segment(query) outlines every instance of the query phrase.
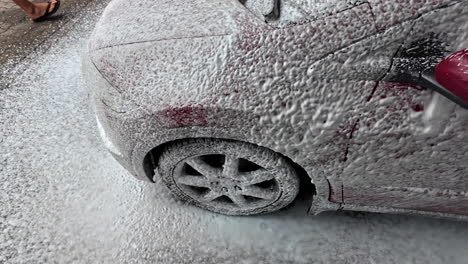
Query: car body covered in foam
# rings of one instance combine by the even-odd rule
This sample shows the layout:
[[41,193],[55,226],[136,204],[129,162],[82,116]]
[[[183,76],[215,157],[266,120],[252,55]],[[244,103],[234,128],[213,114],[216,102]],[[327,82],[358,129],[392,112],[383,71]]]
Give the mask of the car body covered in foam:
[[144,0],[135,2],[114,0],[107,7],[91,38],[88,50],[83,59],[83,73],[92,96],[101,133],[114,156],[121,164],[139,179],[153,181],[157,178],[158,165],[148,160],[157,160],[162,145],[189,138],[210,138],[231,139],[263,146],[287,157],[305,170],[316,188],[311,208],[312,213],[335,209],[365,210],[369,211],[425,213],[462,218],[468,214],[468,111],[433,90],[411,83],[411,73],[432,68],[447,55],[468,46],[468,1],[443,0],[403,1],[368,0],[362,1],[248,0],[244,1],[226,0],[189,1]]

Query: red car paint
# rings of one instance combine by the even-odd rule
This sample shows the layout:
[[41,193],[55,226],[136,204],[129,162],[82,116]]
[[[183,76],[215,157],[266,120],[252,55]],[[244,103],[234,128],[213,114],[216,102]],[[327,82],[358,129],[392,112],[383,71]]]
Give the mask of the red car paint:
[[199,126],[206,126],[207,122],[205,110],[203,106],[197,106],[191,105],[193,106],[186,106],[170,108],[163,114],[171,122],[176,123],[170,126],[172,127],[176,127]]
[[454,94],[460,98],[464,101],[468,103],[468,49],[464,49],[453,54],[448,57],[438,64],[436,71],[436,80],[447,89]]

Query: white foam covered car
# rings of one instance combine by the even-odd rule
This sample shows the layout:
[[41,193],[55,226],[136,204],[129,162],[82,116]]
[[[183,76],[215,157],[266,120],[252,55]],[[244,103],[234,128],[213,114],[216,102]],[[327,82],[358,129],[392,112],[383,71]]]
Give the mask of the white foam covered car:
[[93,98],[100,133],[112,154],[125,168],[141,180],[163,183],[178,197],[200,207],[223,214],[248,215],[275,211],[291,203],[302,186],[313,195],[310,212],[315,214],[325,210],[345,209],[370,211],[422,213],[461,218],[468,216],[468,117],[466,91],[468,56],[468,3],[461,0],[422,0],[418,1],[354,0],[145,0],[137,1],[113,0],[106,9],[93,34],[83,62],[84,75]]

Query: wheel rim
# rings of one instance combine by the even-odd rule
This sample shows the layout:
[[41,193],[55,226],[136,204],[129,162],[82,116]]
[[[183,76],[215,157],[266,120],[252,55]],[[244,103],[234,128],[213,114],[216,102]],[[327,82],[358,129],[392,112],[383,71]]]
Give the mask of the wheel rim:
[[219,210],[238,211],[250,210],[265,207],[275,202],[281,195],[281,189],[276,179],[276,175],[280,168],[267,168],[258,162],[253,161],[247,157],[241,157],[223,154],[205,154],[186,158],[177,164],[174,171],[174,179],[177,186],[187,195],[199,202]]

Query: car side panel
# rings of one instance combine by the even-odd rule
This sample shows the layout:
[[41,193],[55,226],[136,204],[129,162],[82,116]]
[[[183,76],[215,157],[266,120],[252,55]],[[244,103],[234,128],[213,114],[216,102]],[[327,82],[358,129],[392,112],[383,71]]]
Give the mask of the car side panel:
[[[332,201],[341,202],[341,178],[344,171],[359,163],[359,156],[355,150],[361,140],[369,135],[360,130],[361,120],[375,114],[369,108],[368,99],[376,87],[376,73],[370,79],[362,78],[363,74],[350,75],[356,79],[323,78],[330,68],[312,68],[319,61],[338,53],[344,58],[352,54],[348,63],[356,63],[366,57],[357,52],[356,44],[377,33],[372,12],[368,5],[364,4],[340,14],[299,26],[275,30],[258,22],[253,22],[242,16],[233,17],[239,24],[239,34],[198,38],[169,39],[130,43],[91,51],[92,60],[113,88],[126,100],[135,104],[137,109],[134,113],[104,110],[111,114],[101,116],[108,119],[106,127],[114,134],[113,138],[125,151],[125,164],[131,164],[133,171],[143,180],[146,176],[142,166],[144,157],[153,148],[164,143],[189,137],[203,137],[232,138],[264,146],[286,155],[305,168],[315,182],[319,176],[336,185],[331,188],[336,191]],[[389,43],[377,38],[372,50],[378,50],[380,44]],[[371,102],[372,108],[381,109],[380,102]],[[357,187],[367,186],[361,183]]]
[[[419,210],[432,210],[445,213],[460,214],[468,214],[466,203],[468,187],[468,112],[435,92],[406,84],[400,84],[381,82],[374,93],[366,111],[364,112],[350,143],[349,162],[343,172],[344,203]],[[468,44],[466,36],[468,25],[465,3],[424,15],[416,21],[409,38],[401,49],[413,49],[415,45],[424,45],[424,43],[433,43],[425,49],[437,49],[448,54],[462,46]],[[438,53],[432,50],[431,54]]]
[[[108,96],[97,93],[97,101],[110,100],[98,113],[112,138],[122,150],[123,157],[131,160],[132,168],[141,180],[146,177],[142,167],[144,156],[153,148],[166,142],[188,137],[205,137],[232,138],[253,143],[270,148],[291,158],[306,169],[315,181],[321,175],[331,181],[339,175],[356,118],[366,103],[366,95],[371,93],[376,81],[359,78],[352,80],[342,80],[323,76],[329,69],[315,69],[311,67],[315,62],[340,49],[342,58],[358,61],[363,58],[346,55],[361,54],[356,46],[346,51],[351,46],[376,32],[368,5],[362,5],[338,15],[330,16],[323,20],[288,29],[274,30],[267,26],[243,21],[240,25],[241,33],[233,36],[157,40],[90,50],[91,60],[108,83],[110,92],[115,90],[118,95]],[[111,102],[112,97],[119,97],[137,106],[129,110],[121,109]],[[336,192],[336,197],[332,200],[340,201],[341,192]],[[322,191],[328,196],[328,189]]]
[[371,103],[373,109],[367,117],[361,119],[350,143],[349,163],[343,171],[344,203],[413,209],[437,207],[440,212],[445,208],[454,210],[446,213],[459,213],[466,209],[464,201],[467,195],[468,185],[468,116],[465,110],[438,94],[403,84],[381,83],[378,88]]

